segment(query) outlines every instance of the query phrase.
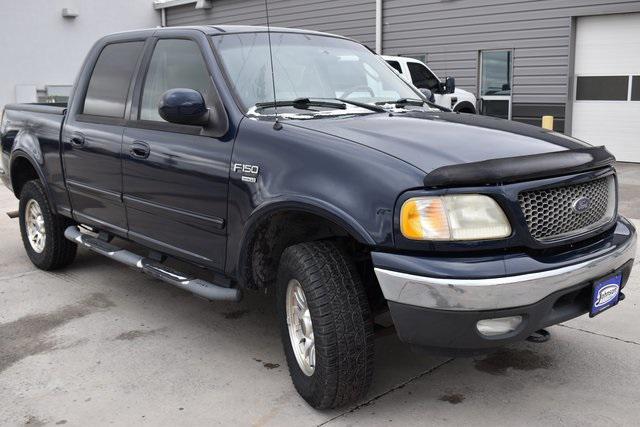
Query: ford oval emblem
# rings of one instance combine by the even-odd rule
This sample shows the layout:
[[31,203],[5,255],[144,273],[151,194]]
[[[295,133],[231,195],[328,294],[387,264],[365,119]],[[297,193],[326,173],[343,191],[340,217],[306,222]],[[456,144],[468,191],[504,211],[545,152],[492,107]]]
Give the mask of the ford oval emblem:
[[579,214],[584,213],[590,210],[592,205],[591,199],[587,197],[580,197],[572,202],[571,206],[573,211]]

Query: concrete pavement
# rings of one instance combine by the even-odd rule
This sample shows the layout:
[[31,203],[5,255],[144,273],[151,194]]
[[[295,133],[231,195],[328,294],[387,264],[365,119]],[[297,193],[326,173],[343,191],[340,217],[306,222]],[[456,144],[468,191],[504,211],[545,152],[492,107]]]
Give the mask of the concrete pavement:
[[[631,276],[624,304],[593,319],[584,316],[552,329],[552,340],[544,344],[521,343],[493,354],[469,359],[453,359],[414,354],[390,334],[377,337],[377,361],[373,387],[364,401],[336,411],[315,411],[299,398],[289,380],[277,330],[273,297],[251,292],[241,304],[209,303],[83,250],[71,267],[53,274],[36,270],[25,255],[20,239],[18,223],[3,213],[17,208],[17,201],[2,187],[0,195],[0,425],[368,425],[468,424],[473,425],[593,425],[597,424],[634,425],[640,417],[637,395],[640,385],[640,272]],[[640,167],[623,165],[621,212],[640,219],[637,203],[640,192]]]

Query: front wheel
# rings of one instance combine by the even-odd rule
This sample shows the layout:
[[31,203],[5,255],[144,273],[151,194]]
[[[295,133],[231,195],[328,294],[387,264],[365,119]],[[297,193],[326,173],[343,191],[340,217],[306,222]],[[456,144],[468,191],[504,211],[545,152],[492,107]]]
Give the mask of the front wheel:
[[21,234],[25,249],[30,259],[35,266],[44,270],[52,270],[66,266],[74,260],[78,246],[64,237],[64,229],[71,224],[70,220],[54,214],[51,209],[43,186],[40,181],[34,180],[26,183],[22,189],[20,196],[19,213]]
[[312,406],[319,409],[334,408],[356,400],[364,396],[371,382],[373,371],[373,358],[374,348],[372,319],[365,291],[351,259],[339,244],[327,241],[297,244],[285,250],[280,261],[277,289],[278,312],[282,339],[292,381],[299,394]]

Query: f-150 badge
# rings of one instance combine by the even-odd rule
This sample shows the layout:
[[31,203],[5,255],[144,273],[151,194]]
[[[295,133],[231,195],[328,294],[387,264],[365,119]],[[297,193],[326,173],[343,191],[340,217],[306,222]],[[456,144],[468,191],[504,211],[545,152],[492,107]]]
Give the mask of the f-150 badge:
[[255,165],[239,163],[234,163],[232,166],[233,172],[240,173],[242,174],[241,181],[247,182],[251,182],[255,183],[257,179],[257,176],[259,172],[259,166]]

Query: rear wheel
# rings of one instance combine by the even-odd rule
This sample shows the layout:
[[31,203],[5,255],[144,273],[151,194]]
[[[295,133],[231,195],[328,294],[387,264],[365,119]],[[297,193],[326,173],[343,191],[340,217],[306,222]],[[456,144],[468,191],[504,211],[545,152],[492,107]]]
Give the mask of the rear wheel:
[[325,241],[299,244],[286,249],[282,256],[279,269],[277,290],[278,312],[284,349],[292,381],[299,394],[312,406],[319,409],[337,407],[361,398],[367,391],[372,379],[374,346],[372,321],[366,294],[355,267],[344,249],[337,243]]
[[19,207],[21,235],[26,252],[34,265],[43,270],[52,270],[66,266],[74,260],[78,246],[64,237],[64,231],[67,226],[71,225],[71,221],[63,217],[54,214],[51,210],[43,187],[40,181],[34,180],[25,184],[20,194],[20,203]]

